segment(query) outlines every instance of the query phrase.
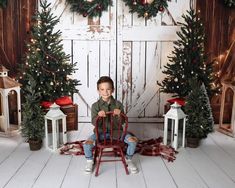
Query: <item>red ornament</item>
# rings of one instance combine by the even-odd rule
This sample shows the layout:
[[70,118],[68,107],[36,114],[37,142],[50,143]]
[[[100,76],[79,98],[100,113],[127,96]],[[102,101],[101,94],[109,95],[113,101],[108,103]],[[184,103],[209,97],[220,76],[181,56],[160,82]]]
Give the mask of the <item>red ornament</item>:
[[163,6],[159,6],[158,10],[159,8],[159,11],[163,12],[164,11],[164,7]]
[[97,4],[96,9],[100,11],[102,8],[99,4],[98,6]]
[[87,17],[88,14],[87,13],[83,13],[83,17]]
[[143,5],[147,4],[147,0],[141,0],[141,4]]

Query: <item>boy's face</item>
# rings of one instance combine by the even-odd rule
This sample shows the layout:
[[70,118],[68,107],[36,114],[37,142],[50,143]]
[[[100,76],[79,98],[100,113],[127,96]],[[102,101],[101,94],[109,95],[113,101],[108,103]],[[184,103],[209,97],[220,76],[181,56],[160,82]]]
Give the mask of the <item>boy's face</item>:
[[99,84],[98,91],[99,94],[104,101],[109,101],[111,96],[112,96],[113,90],[111,86],[108,82],[104,82],[104,83]]

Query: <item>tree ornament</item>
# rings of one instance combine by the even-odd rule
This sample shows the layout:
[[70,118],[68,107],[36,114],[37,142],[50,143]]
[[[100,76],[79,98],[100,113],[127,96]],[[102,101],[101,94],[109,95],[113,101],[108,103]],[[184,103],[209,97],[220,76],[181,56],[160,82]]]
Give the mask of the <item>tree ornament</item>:
[[143,5],[147,4],[147,0],[141,0],[141,4]]
[[[27,94],[26,89],[28,85],[29,78],[31,77],[35,78],[35,82],[36,86],[35,93],[37,93],[39,88],[41,88],[40,97],[40,101],[48,100],[53,101],[57,98],[69,93],[76,93],[77,91],[76,86],[79,85],[79,81],[73,78],[68,84],[66,80],[67,75],[71,75],[76,69],[76,63],[72,65],[72,64],[65,62],[70,62],[70,56],[63,51],[61,37],[61,31],[56,29],[55,30],[57,24],[59,20],[52,12],[50,6],[51,4],[44,0],[39,0],[40,6],[38,10],[32,18],[32,24],[30,34],[30,41],[28,41],[25,57],[25,61],[20,68],[21,73],[23,74],[23,78],[21,81],[22,86],[22,91],[25,97]],[[57,87],[56,83],[63,83],[58,86]],[[53,94],[53,88],[57,92]],[[39,28],[38,21],[41,23]],[[63,92],[61,92],[61,88],[63,88]],[[25,64],[28,63],[28,66]]]
[[164,11],[164,7],[163,6],[159,6],[159,11],[163,12]]
[[[174,51],[172,51],[172,55],[168,57],[170,62],[164,66],[165,70],[162,71],[166,76],[161,83],[158,82],[161,92],[173,94],[178,97],[183,98],[189,95],[190,91],[191,91],[190,80],[195,79],[201,83],[203,82],[206,88],[209,95],[210,96],[218,92],[218,88],[213,88],[211,83],[217,78],[214,76],[213,67],[213,63],[208,63],[204,71],[203,66],[207,60],[207,54],[205,54],[204,43],[205,42],[202,38],[205,34],[204,26],[201,25],[202,21],[198,19],[199,16],[194,9],[190,9],[187,13],[182,16],[185,24],[182,24],[181,28],[177,35],[180,38],[175,42]],[[176,88],[171,88],[173,84]],[[180,88],[176,89],[177,84]]]
[[72,12],[76,12],[84,17],[88,17],[87,16],[90,18],[97,17],[101,17],[103,11],[107,11],[109,6],[111,6],[113,5],[113,1],[111,0],[66,0],[66,2],[70,5],[70,9]]
[[83,13],[83,17],[87,17],[88,14],[87,13]]
[[145,19],[146,18],[148,17],[148,13],[146,11],[144,14]]
[[146,0],[148,4],[150,4],[155,0]]
[[156,17],[158,12],[163,12],[165,8],[169,7],[168,6],[168,4],[167,0],[122,0],[126,3],[124,4],[129,7],[129,12],[132,13],[137,13],[138,17],[142,17],[148,19],[153,18],[151,17]]

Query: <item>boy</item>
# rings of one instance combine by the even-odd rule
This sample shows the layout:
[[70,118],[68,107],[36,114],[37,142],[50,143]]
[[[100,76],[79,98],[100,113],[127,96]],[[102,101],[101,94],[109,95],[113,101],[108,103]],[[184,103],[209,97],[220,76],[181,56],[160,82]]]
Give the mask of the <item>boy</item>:
[[[100,96],[99,100],[93,104],[91,110],[92,124],[95,125],[95,121],[97,116],[104,117],[106,117],[106,112],[109,111],[113,111],[114,115],[117,116],[124,112],[123,107],[123,105],[118,101],[113,98],[112,94],[114,91],[114,86],[113,82],[111,78],[107,76],[102,76],[97,82],[97,89]],[[124,140],[128,145],[126,155],[126,161],[128,165],[128,168],[131,173],[137,173],[138,171],[137,167],[132,163],[132,157],[135,151],[136,146],[137,142],[137,138],[127,133]],[[85,172],[88,174],[92,173],[94,161],[93,157],[92,148],[94,147],[94,143],[96,139],[96,137],[95,133],[89,137],[86,141],[83,146],[86,159],[87,159],[87,163],[85,168]]]

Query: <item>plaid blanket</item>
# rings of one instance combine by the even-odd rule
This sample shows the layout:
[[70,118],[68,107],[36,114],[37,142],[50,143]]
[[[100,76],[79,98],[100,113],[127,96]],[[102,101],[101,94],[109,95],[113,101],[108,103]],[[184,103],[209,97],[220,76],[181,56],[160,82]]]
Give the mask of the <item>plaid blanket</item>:
[[[142,140],[138,141],[138,143],[136,149],[136,153],[147,156],[160,156],[167,160],[171,162],[173,162],[176,158],[177,151],[173,150],[175,149],[170,146],[167,146],[162,144],[162,137],[160,137],[156,139]],[[60,153],[60,154],[71,155],[84,155],[83,144],[83,142],[86,140],[80,140],[82,141],[78,141],[67,143],[59,149]]]

